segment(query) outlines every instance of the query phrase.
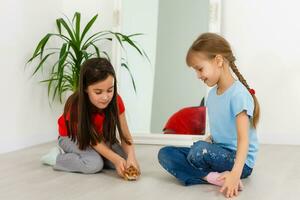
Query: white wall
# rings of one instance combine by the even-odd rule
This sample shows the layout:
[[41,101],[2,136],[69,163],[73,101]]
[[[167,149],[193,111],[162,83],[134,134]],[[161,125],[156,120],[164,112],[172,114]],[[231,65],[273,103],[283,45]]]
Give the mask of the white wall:
[[63,13],[67,15],[68,16],[72,17],[75,12],[77,11],[81,13],[83,18],[82,21],[84,24],[96,14],[98,14],[98,16],[97,20],[93,26],[91,30],[93,31],[106,30],[111,30],[113,25],[113,12],[115,0],[88,0],[84,1],[80,0],[62,0],[62,3]]
[[[262,108],[262,116],[258,132],[263,143],[279,143],[300,144],[300,127],[298,127],[300,94],[298,87],[300,83],[298,76],[300,72],[299,64],[300,27],[298,21],[300,14],[298,10],[300,2],[291,0],[281,1],[262,0],[264,1],[254,0],[250,1],[223,1],[222,33],[231,42],[238,60],[237,64],[251,86],[256,90]],[[101,13],[100,18],[101,22],[99,28],[108,29],[112,26],[112,16],[113,0],[91,0],[87,1],[55,0],[49,1],[29,0],[25,1],[13,0],[1,0],[0,15],[0,25],[1,29],[0,38],[0,52],[1,60],[0,87],[1,91],[0,106],[0,153],[17,149],[55,139],[57,135],[57,117],[62,113],[62,106],[56,105],[50,108],[48,102],[46,87],[38,83],[38,78],[30,79],[30,74],[24,70],[24,64],[32,52],[38,40],[47,32],[54,31],[55,25],[54,20],[63,13],[70,14],[78,8],[88,19],[97,12]],[[139,127],[141,131],[144,127]]]
[[[113,12],[116,0],[85,0],[87,1],[79,0],[62,0],[62,9],[63,14],[67,15],[71,20],[75,12],[81,12],[81,32],[90,19],[97,14],[98,14],[97,20],[96,20],[91,28],[84,38],[90,37],[91,35],[97,32],[104,30],[112,30],[114,25],[114,19]],[[111,47],[112,43],[109,41],[101,41],[100,47],[100,51],[105,51],[111,54]]]
[[56,121],[55,117],[58,113],[56,109],[51,110],[48,104],[46,88],[38,84],[36,79],[29,79],[30,75],[24,69],[26,61],[32,52],[37,39],[42,37],[45,33],[54,29],[54,20],[58,13],[61,3],[60,1],[46,1],[44,2],[31,0],[26,2],[15,0],[7,0],[1,1],[0,14],[0,20],[1,33],[0,42],[1,46],[0,50],[1,60],[1,74],[0,83],[1,91],[0,108],[1,112],[0,117],[1,122],[0,131],[0,152],[4,152],[43,142],[53,138],[56,132]]
[[6,152],[41,143],[53,140],[57,137],[57,119],[63,109],[61,105],[55,104],[50,108],[48,101],[46,86],[38,83],[39,78],[30,78],[29,70],[24,70],[25,63],[32,53],[39,40],[47,33],[55,30],[55,19],[62,16],[62,12],[70,16],[79,7],[83,16],[83,20],[89,18],[96,13],[101,13],[99,19],[101,22],[97,28],[100,30],[106,29],[110,29],[112,25],[112,15],[113,1],[107,0],[71,1],[55,0],[49,1],[29,0],[25,1],[13,0],[1,0],[0,15],[0,25],[1,29],[0,38],[0,52],[1,60],[0,87],[1,91],[0,106],[0,153]]
[[300,15],[299,9],[300,5],[300,1],[288,0],[283,1],[277,0],[254,0],[250,1],[223,1],[222,20],[222,33],[230,42],[236,54],[238,67],[248,82],[256,91],[261,107],[261,119],[258,131],[261,142],[266,143],[295,144],[300,144],[300,128],[299,124],[300,116],[299,108],[300,104],[300,92],[299,88],[300,82],[299,76],[300,72],[300,36],[300,27],[299,23]]

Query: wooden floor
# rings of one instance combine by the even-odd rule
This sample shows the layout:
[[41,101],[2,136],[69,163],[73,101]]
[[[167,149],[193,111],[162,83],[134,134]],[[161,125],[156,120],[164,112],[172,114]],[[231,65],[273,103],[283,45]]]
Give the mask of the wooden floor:
[[[210,185],[200,185],[185,187],[181,185],[171,176],[164,171],[159,165],[157,159],[157,153],[161,146],[139,145],[136,146],[137,155],[142,169],[142,176],[140,180],[136,182],[127,182],[117,177],[113,170],[105,170],[99,174],[87,175],[54,171],[51,167],[40,164],[39,158],[55,145],[53,142],[21,150],[0,155],[0,200],[38,200],[49,199],[58,200],[79,199],[90,200],[94,199],[111,200],[157,200],[161,199],[166,200],[205,200],[224,199],[223,195],[218,192],[218,187]],[[300,199],[300,146],[261,145],[258,161],[252,176],[244,181],[245,189],[241,193],[237,199],[254,200],[292,200]]]

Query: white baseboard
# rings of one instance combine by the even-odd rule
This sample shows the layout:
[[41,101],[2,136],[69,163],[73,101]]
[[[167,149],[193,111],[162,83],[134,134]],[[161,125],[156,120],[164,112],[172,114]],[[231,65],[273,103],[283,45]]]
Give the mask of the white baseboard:
[[272,144],[289,145],[300,145],[300,133],[279,133],[271,133],[263,132],[265,133],[259,133],[258,135],[260,144]]
[[155,133],[143,134],[139,134],[137,133],[133,135],[133,139],[135,144],[140,144],[159,145],[163,145],[186,146],[191,146],[193,142],[197,141],[204,138],[204,137],[202,134],[201,136],[195,135],[185,135],[167,134]]
[[[133,135],[133,139],[135,144],[141,144],[160,145],[164,145],[185,146],[189,146],[194,142],[204,138],[206,136],[200,135],[202,136],[192,135],[185,135],[165,134],[157,133],[141,134],[137,133]],[[276,133],[269,134],[265,133],[261,133],[260,135],[259,133],[259,143],[262,144],[269,144],[290,145],[300,145],[300,133],[290,134],[289,135],[282,133],[278,134],[280,133],[274,134]]]

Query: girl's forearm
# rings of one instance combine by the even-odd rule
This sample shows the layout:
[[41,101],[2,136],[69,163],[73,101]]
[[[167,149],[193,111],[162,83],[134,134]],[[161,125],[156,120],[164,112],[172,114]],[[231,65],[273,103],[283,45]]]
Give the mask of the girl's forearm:
[[244,139],[242,140],[238,140],[237,150],[236,155],[236,157],[234,165],[232,169],[232,172],[237,174],[239,177],[242,173],[243,169],[247,156],[248,150],[248,139]]
[[130,145],[128,145],[125,141],[121,140],[121,145],[123,149],[128,156],[135,155],[134,147],[133,144],[133,140],[128,127],[125,115],[124,113],[120,115],[120,122],[124,137],[132,144]]
[[[135,155],[135,152],[133,144],[129,145],[123,141],[122,140],[121,145],[123,149],[127,155]],[[130,141],[132,143],[133,143],[131,139]]]
[[236,116],[238,117],[236,118],[237,130],[237,148],[236,157],[234,165],[232,169],[232,172],[236,173],[240,176],[242,172],[247,156],[248,152],[249,141],[248,134],[249,122],[249,118],[245,111]]

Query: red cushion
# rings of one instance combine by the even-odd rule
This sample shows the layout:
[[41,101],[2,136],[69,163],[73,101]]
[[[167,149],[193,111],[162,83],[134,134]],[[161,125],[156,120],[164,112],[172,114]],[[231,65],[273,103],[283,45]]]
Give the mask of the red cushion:
[[187,134],[202,135],[205,133],[206,107],[202,106],[197,106],[199,107],[190,107],[184,108],[175,113],[170,117],[165,126],[163,130],[165,134]]

